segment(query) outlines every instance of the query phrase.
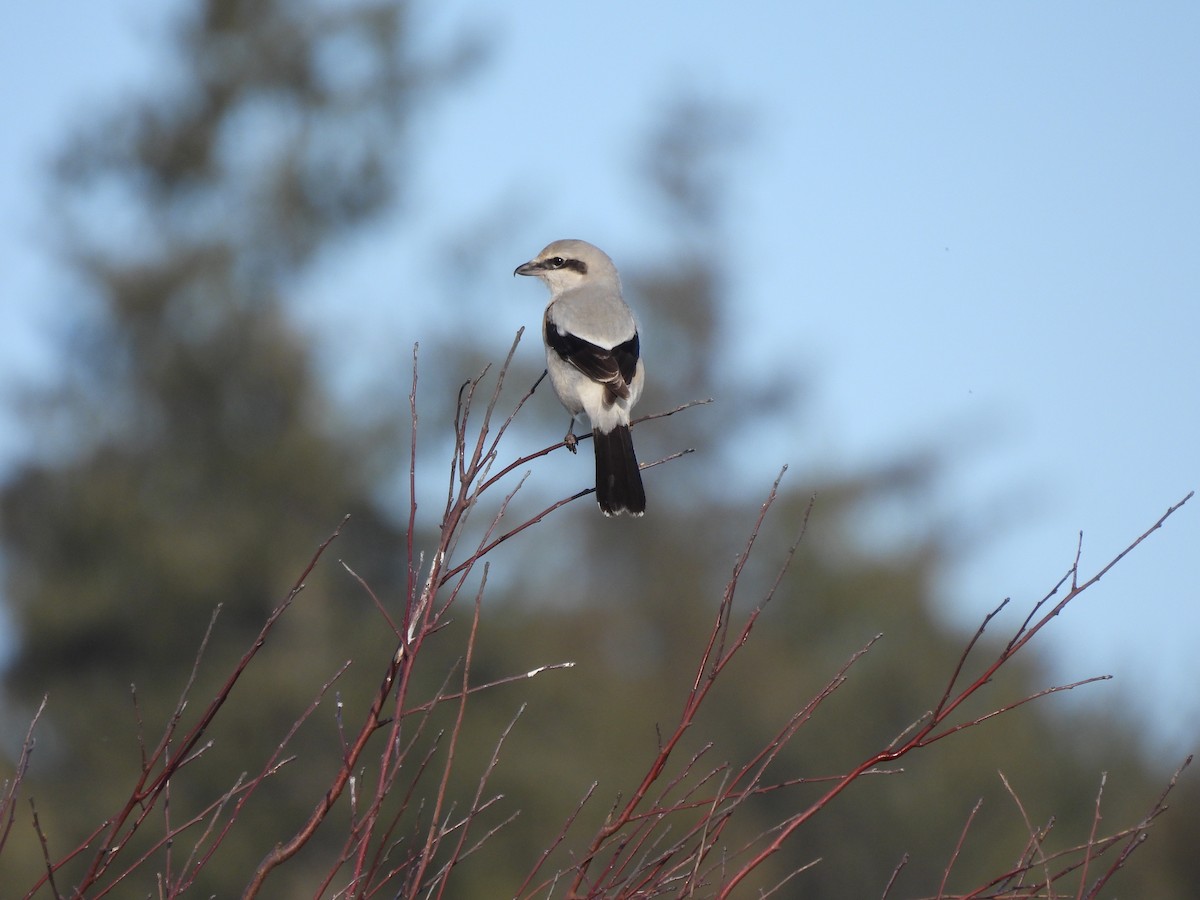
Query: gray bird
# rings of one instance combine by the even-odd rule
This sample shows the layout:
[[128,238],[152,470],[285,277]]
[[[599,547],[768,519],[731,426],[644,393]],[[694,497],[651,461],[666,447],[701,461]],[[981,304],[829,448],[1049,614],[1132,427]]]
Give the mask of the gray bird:
[[549,378],[559,399],[573,417],[565,439],[569,448],[575,453],[574,420],[581,412],[586,414],[592,427],[596,466],[596,500],[606,517],[626,512],[640,517],[645,511],[645,495],[630,432],[630,414],[642,391],[644,380],[636,318],[623,299],[618,271],[610,258],[598,248],[582,240],[559,240],[547,246],[533,259],[517,267],[514,274],[540,277],[550,290],[550,299],[544,314],[543,329]]

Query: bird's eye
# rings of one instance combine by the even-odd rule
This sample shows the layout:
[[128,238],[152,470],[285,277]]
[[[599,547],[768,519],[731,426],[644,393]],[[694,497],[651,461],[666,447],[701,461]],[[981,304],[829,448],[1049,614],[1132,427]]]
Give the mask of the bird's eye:
[[552,268],[561,268],[565,264],[565,260],[561,257],[553,257],[547,261],[547,265]]

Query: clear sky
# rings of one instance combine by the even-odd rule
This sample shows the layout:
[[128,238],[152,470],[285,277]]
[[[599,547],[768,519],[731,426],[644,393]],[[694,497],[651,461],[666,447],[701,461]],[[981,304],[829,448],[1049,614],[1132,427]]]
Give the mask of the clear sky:
[[[530,212],[496,262],[496,302],[506,335],[537,318],[527,292],[508,273],[553,237],[593,239],[621,263],[666,242],[643,217],[628,172],[656,109],[682,91],[719,98],[747,114],[747,137],[733,176],[728,253],[738,320],[730,324],[729,351],[739,366],[800,364],[813,392],[802,414],[759,443],[742,476],[764,488],[780,464],[849,470],[928,443],[943,444],[954,463],[939,489],[938,511],[984,537],[945,579],[942,605],[965,628],[1006,595],[1024,608],[1065,573],[1084,530],[1083,570],[1098,568],[1200,480],[1200,4],[1090,2],[782,4],[776,2],[542,3],[454,0],[428,6],[417,22],[433,45],[464,25],[483,27],[495,40],[495,57],[479,77],[421,119],[422,139],[440,151],[421,161],[420,182],[403,222],[349,248],[306,285],[305,314],[326,340],[386,351],[418,337],[401,297],[420,296],[429,251],[506,200],[518,198]],[[45,320],[65,313],[39,214],[44,154],[73,121],[152,78],[164,60],[156,15],[132,0],[85,3],[44,0],[8,6],[0,41],[0,385],[37,376],[53,363]],[[1124,706],[1148,728],[1166,763],[1200,742],[1200,582],[1200,498],[1052,626],[1043,645],[1058,681],[1111,672],[1117,682],[1089,689],[1098,707]],[[0,464],[25,446],[20,419],[0,411]],[[902,508],[872,526],[884,538],[904,533]]]

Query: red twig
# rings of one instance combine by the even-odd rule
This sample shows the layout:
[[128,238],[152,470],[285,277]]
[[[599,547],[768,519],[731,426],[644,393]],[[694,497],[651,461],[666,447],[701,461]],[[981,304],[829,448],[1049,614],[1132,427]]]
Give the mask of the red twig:
[[[1023,625],[1018,635],[977,678],[956,694],[952,692],[966,657],[974,646],[978,635],[969,644],[953,674],[949,687],[932,715],[903,742],[874,754],[855,767],[825,794],[807,808],[784,822],[773,839],[724,884],[717,896],[724,899],[755,869],[778,851],[792,834],[865,772],[881,764],[898,759],[945,736],[934,732],[965,701],[993,679],[996,672],[1052,620],[1076,597],[1095,584],[1119,562],[1158,529],[1194,495],[1190,493],[1171,507],[1150,527],[1090,578],[1080,585],[1076,574],[1071,574],[1072,587],[1062,599],[1031,626]],[[1078,551],[1071,572],[1077,574],[1079,557]],[[985,621],[980,632],[993,615],[994,611]],[[1042,696],[1053,691],[1046,691],[1034,696]]]
[[29,768],[35,743],[34,734],[37,724],[47,705],[47,697],[43,696],[31,720],[21,747],[21,751],[12,775],[5,783],[3,792],[0,796],[0,820],[3,824],[0,828],[0,852],[1,854],[15,820],[16,810],[16,802],[24,778]]
[[1184,770],[1192,763],[1193,756],[1189,754],[1180,767],[1174,774],[1147,815],[1128,836],[1124,845],[1114,861],[1088,892],[1085,896],[1085,900],[1094,900],[1100,890],[1127,861],[1129,857],[1146,838],[1148,830],[1155,820],[1167,809],[1166,800],[1175,787]]
[[944,896],[947,883],[951,873],[964,845],[970,827],[983,804],[983,800],[981,797],[975,804],[968,816],[960,833],[959,838],[950,859],[943,871],[943,875],[938,890],[938,898]]
[[904,853],[892,873],[881,896],[881,900],[886,900],[899,876],[901,872],[909,862],[909,853]]
[[[389,880],[402,876],[405,896],[420,890],[443,891],[450,867],[474,850],[466,842],[472,820],[493,803],[478,796],[464,819],[455,824],[446,820],[447,789],[468,698],[481,690],[572,664],[555,664],[480,685],[469,685],[470,659],[478,623],[478,598],[459,692],[441,691],[428,702],[409,703],[412,670],[426,639],[441,629],[470,573],[494,548],[590,490],[562,499],[501,534],[496,533],[521,483],[506,495],[465,561],[449,563],[482,494],[514,469],[554,448],[518,460],[490,475],[502,438],[538,384],[523,395],[493,434],[494,420],[503,384],[523,332],[518,332],[501,367],[473,435],[468,435],[476,401],[488,369],[461,387],[454,415],[455,448],[451,460],[446,500],[437,542],[423,567],[417,559],[413,538],[416,526],[416,436],[418,428],[416,397],[416,347],[409,403],[413,434],[409,470],[410,491],[409,528],[407,539],[408,578],[403,615],[397,628],[385,606],[351,570],[398,636],[399,648],[386,671],[366,719],[355,738],[342,741],[345,749],[341,770],[303,828],[264,859],[244,895],[251,898],[259,892],[268,874],[308,841],[346,787],[368,741],[376,730],[388,726],[371,801],[356,819],[340,859],[328,877],[353,856],[355,869],[346,890],[368,894]],[[430,811],[431,819],[419,846],[401,865],[384,870],[384,847],[433,756],[427,755],[410,781],[407,796],[400,798],[400,810],[385,828],[379,828],[385,798],[390,794],[412,745],[400,746],[400,727],[412,714],[427,716],[443,702],[458,702],[458,713],[447,739],[446,756]],[[444,838],[457,831],[456,844],[440,867],[433,866]],[[389,703],[392,714],[384,720],[383,711]],[[658,415],[671,415],[684,407]]]
[[1081,900],[1084,896],[1089,863],[1090,863],[1097,840],[1097,834],[1102,817],[1101,812],[1101,803],[1108,773],[1101,773],[1101,780],[1096,796],[1091,828],[1079,878],[1079,885],[1077,895],[1077,900]]

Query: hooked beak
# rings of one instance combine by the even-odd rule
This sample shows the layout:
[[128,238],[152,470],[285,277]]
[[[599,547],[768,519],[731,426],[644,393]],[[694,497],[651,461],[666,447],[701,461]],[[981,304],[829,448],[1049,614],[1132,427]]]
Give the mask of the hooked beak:
[[535,276],[540,274],[543,267],[539,261],[533,260],[522,264],[514,270],[513,275]]

